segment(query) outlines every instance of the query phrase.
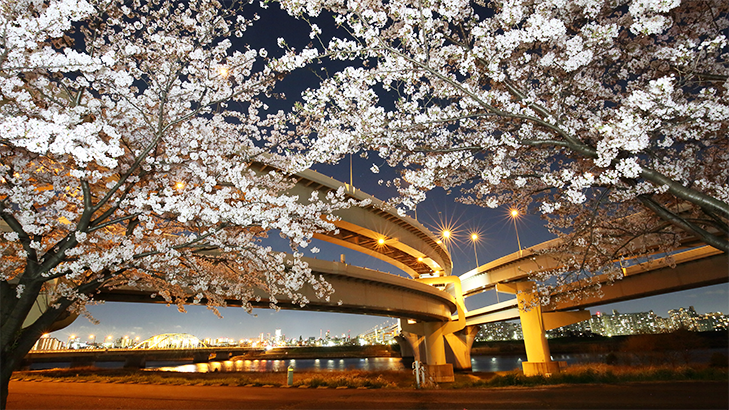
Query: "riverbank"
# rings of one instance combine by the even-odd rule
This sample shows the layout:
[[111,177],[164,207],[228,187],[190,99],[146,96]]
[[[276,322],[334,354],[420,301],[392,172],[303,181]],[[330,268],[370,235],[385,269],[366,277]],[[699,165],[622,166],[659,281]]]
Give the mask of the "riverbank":
[[[645,351],[659,351],[693,349],[729,349],[729,331],[701,332],[692,332],[680,330],[671,333],[616,336],[611,337],[596,335],[589,337],[568,337],[552,338],[548,340],[550,352],[556,354],[596,353],[604,354],[636,351],[641,349]],[[497,341],[475,342],[471,350],[471,356],[486,355],[506,355],[525,354],[524,342],[520,340],[513,340],[509,341]]]
[[[596,335],[589,337],[565,337],[548,339],[551,354],[567,354],[590,353],[598,354],[619,353],[631,353],[641,350],[645,352],[657,352],[673,350],[725,349],[729,354],[729,331],[703,332],[676,331],[671,333],[608,337]],[[399,344],[387,345],[316,347],[302,347],[276,348],[269,350],[253,351],[241,356],[236,356],[234,360],[266,360],[348,358],[401,357]],[[475,342],[471,350],[471,356],[525,355],[525,349],[523,340],[512,340],[508,341],[491,341]]]
[[[454,383],[441,383],[440,388],[482,388],[512,386],[532,386],[560,384],[645,382],[652,381],[729,381],[729,373],[726,367],[694,366],[619,366],[596,363],[594,364],[570,366],[562,372],[551,377],[525,377],[521,371],[456,373]],[[279,387],[287,385],[287,372],[186,373],[124,369],[103,369],[89,367],[83,368],[22,371],[14,373],[13,381],[42,381],[90,383],[146,384],[217,386]],[[367,388],[372,389],[385,388],[406,389],[415,387],[415,381],[411,371],[378,371],[347,370],[332,372],[303,371],[294,373],[293,388]]]

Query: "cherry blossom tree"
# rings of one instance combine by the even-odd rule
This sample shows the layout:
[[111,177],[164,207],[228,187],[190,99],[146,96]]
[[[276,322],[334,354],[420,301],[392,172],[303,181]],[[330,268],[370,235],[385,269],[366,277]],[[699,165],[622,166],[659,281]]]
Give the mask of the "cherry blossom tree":
[[[323,279],[315,277],[300,257],[314,233],[335,229],[328,214],[349,204],[342,193],[315,193],[308,199],[286,194],[295,181],[289,175],[303,163],[287,156],[283,147],[289,135],[281,132],[282,112],[264,115],[275,84],[288,73],[307,64],[318,52],[312,49],[277,49],[275,58],[266,50],[241,46],[257,17],[242,3],[222,4],[214,0],[168,1],[63,0],[2,2],[0,33],[0,214],[2,231],[0,273],[0,328],[2,407],[6,404],[9,376],[36,341],[67,311],[80,314],[98,291],[125,285],[154,292],[171,304],[206,303],[211,307],[225,305],[225,299],[238,300],[250,310],[255,288],[266,292],[274,304],[278,299],[304,305],[303,287],[313,288],[318,297],[328,298],[333,290]],[[274,253],[264,238],[272,230],[290,241],[292,254]],[[28,313],[42,293],[48,297],[49,308],[32,322]]]
[[562,269],[539,277],[544,295],[564,283],[582,280],[587,288],[595,274],[621,275],[618,262],[623,258],[673,250],[699,241],[729,252],[729,137],[729,105],[728,2],[720,0],[701,2],[673,0],[608,1],[596,0],[497,0],[493,2],[456,0],[281,0],[291,14],[310,19],[332,13],[342,35],[326,41],[320,25],[312,24],[311,35],[332,59],[350,62],[348,66],[325,79],[319,87],[306,90],[296,120],[298,124],[317,124],[313,133],[300,132],[317,161],[335,161],[349,151],[383,158],[371,168],[376,172],[383,161],[401,170],[401,178],[391,181],[400,188],[400,206],[413,208],[433,187],[460,188],[465,202],[493,208],[504,205],[543,214],[550,229],[564,240],[557,250],[564,262]]

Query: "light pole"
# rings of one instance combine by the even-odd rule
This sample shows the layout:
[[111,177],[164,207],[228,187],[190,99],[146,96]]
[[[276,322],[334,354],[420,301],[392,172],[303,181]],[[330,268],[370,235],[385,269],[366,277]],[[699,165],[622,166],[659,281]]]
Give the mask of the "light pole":
[[441,240],[438,241],[439,245],[441,242],[448,253],[449,252],[449,248],[451,237],[452,239],[452,234],[451,230],[447,229],[443,229],[441,232]]
[[474,253],[476,264],[476,268],[477,270],[479,265],[478,261],[476,245],[476,243],[478,239],[478,234],[475,232],[474,231],[471,235],[471,239],[473,243]]
[[518,244],[519,252],[520,257],[522,253],[522,251],[516,221],[519,218],[520,214],[519,210],[515,208],[514,208],[510,210],[510,217],[512,218],[514,225]]

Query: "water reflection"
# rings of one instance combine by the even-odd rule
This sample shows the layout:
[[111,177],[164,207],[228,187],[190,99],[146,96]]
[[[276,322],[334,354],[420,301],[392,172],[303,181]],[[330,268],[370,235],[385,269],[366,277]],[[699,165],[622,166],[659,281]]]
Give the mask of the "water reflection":
[[[154,370],[203,373],[216,372],[285,372],[289,366],[298,371],[320,371],[329,372],[351,370],[380,371],[399,371],[410,370],[410,366],[406,366],[400,358],[338,358],[336,359],[298,359],[276,360],[244,360],[215,362],[158,367]],[[471,358],[472,372],[492,372],[509,371],[521,368],[526,357],[522,355],[506,355],[502,356],[475,356]],[[603,360],[601,355],[589,354],[562,354],[552,356],[552,360],[559,361],[564,361],[568,364],[596,362]]]
[[284,372],[290,366],[299,371],[333,371],[356,370],[376,371],[393,370],[406,370],[400,358],[375,358],[367,359],[349,358],[347,359],[301,359],[279,360],[242,360],[189,364],[177,366],[169,366],[159,367],[154,370],[196,373],[225,372]]

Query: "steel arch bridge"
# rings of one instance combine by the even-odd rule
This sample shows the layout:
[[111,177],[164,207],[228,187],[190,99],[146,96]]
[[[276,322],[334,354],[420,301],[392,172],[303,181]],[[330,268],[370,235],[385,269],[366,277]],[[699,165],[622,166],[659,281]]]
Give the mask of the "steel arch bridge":
[[156,335],[137,344],[131,349],[138,349],[136,350],[147,349],[190,349],[204,347],[208,347],[205,343],[201,341],[195,336],[185,333],[165,333],[163,334]]

